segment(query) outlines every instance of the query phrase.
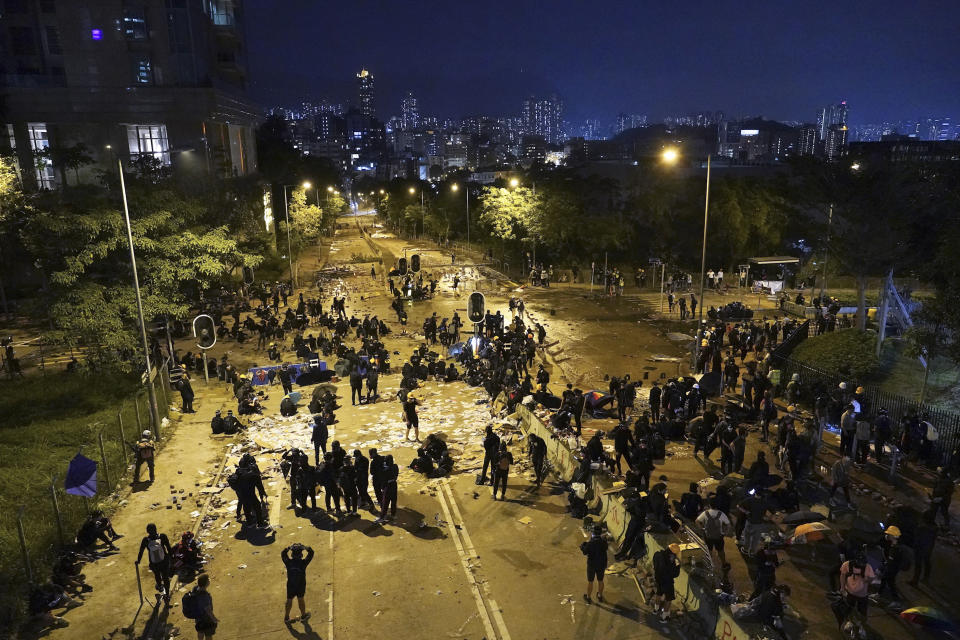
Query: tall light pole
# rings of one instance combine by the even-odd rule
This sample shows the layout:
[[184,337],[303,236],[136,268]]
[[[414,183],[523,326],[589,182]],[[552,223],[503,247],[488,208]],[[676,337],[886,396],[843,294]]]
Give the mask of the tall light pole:
[[148,399],[152,424],[158,440],[160,436],[159,429],[160,420],[155,390],[153,383],[149,349],[141,294],[139,284],[135,253],[131,227],[122,161],[118,160],[121,188],[133,278],[143,347],[146,367]]
[[[419,188],[421,200],[421,233],[424,225],[424,215],[425,217],[424,209],[424,192],[422,186]],[[409,189],[409,193],[412,195],[416,193],[416,189],[412,185]],[[416,226],[415,229],[415,237],[420,237],[416,235]]]
[[[700,342],[699,331],[702,324],[704,301],[705,263],[707,240],[710,184],[711,168],[711,154],[707,154],[707,165],[704,214],[700,279],[699,294],[699,310],[697,338],[695,340],[696,357],[699,362]],[[668,164],[672,164],[676,163],[679,157],[678,151],[673,148],[668,148],[663,151],[662,156],[663,161]]]
[[828,216],[828,225],[823,264],[823,274],[820,295],[820,300],[822,305],[824,298],[826,289],[827,277],[827,261],[829,254],[829,245],[832,227],[833,208],[833,204],[830,204]]
[[[470,222],[469,199],[469,185],[465,186],[466,202],[466,216],[467,224],[466,235],[467,243],[469,246],[470,240]],[[452,192],[457,192],[459,188],[458,184],[454,183],[451,187]]]

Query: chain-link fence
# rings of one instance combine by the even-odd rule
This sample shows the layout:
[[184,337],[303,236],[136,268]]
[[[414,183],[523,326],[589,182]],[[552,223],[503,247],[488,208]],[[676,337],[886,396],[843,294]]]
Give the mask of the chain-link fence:
[[[22,504],[5,504],[0,531],[4,553],[0,558],[0,581],[7,586],[0,593],[0,629],[14,629],[25,614],[28,595],[32,586],[49,580],[51,568],[62,550],[74,547],[76,533],[93,508],[110,508],[108,497],[129,478],[128,469],[134,459],[132,444],[149,428],[160,441],[169,435],[151,424],[148,390],[145,383],[133,394],[109,409],[99,413],[100,419],[88,425],[78,452],[97,462],[97,494],[91,498],[67,494],[65,490],[65,475],[70,460],[77,451],[68,454],[55,466],[62,470],[41,486],[25,486],[21,494]],[[167,361],[155,370],[153,380],[148,383],[154,385],[160,420],[168,416],[172,389]]]

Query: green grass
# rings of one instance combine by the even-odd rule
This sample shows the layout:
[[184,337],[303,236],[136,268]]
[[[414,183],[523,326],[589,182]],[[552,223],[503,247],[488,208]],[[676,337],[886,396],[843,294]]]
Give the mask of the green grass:
[[872,332],[861,332],[855,329],[846,329],[827,333],[805,340],[792,352],[792,358],[827,372],[835,372],[843,376],[848,376],[854,380],[862,381],[872,376],[878,370],[879,362],[875,354],[876,335]]
[[[34,581],[46,581],[59,542],[50,489],[54,473],[66,540],[70,543],[86,513],[84,498],[65,494],[63,489],[64,476],[70,459],[82,448],[85,456],[101,462],[98,434],[102,432],[111,485],[106,484],[102,468],[98,469],[99,495],[90,500],[90,507],[103,503],[126,470],[125,451],[120,442],[118,411],[122,417],[126,440],[136,440],[138,424],[132,398],[139,385],[135,377],[86,377],[75,374],[61,373],[3,382],[0,386],[0,450],[3,454],[0,469],[0,583],[8,586],[0,591],[0,628],[13,628],[22,617],[27,583],[17,532],[17,511],[24,506],[23,521]],[[150,420],[144,393],[138,397],[141,419],[146,423]]]
[[[923,368],[917,359],[906,353],[906,344],[903,340],[887,339],[881,352],[879,370],[872,381],[879,385],[883,390],[912,399],[918,399],[922,386],[924,373]],[[946,358],[937,358],[932,362],[926,389],[926,402],[953,411],[960,411],[960,368]]]

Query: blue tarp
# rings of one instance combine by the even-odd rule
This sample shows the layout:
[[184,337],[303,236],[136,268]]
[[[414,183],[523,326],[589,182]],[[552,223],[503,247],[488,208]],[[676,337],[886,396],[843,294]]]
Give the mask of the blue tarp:
[[93,460],[86,457],[79,453],[70,461],[67,471],[65,482],[65,491],[69,494],[87,497],[93,497],[97,491],[97,463]]
[[[264,385],[269,384],[269,371],[277,371],[281,368],[280,364],[275,366],[257,367],[248,369],[251,379],[253,385]],[[290,364],[288,368],[292,370],[292,378],[295,383],[302,373],[311,368],[309,364],[305,363],[298,363],[296,364]],[[320,361],[317,367],[311,370],[325,371],[327,367],[325,361]]]

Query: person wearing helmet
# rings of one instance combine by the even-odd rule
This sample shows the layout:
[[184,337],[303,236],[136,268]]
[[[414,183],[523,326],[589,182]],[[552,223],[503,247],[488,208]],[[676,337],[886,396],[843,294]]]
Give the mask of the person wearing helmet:
[[799,401],[800,381],[800,376],[798,373],[794,373],[791,377],[790,381],[787,385],[785,394],[788,404],[794,404]]
[[154,483],[155,477],[154,465],[155,463],[155,444],[152,438],[152,433],[148,430],[142,431],[142,436],[133,447],[136,458],[133,484],[139,483],[140,473],[142,465],[146,463],[149,473],[149,481]]
[[879,592],[881,596],[887,589],[895,602],[901,598],[896,584],[897,576],[901,570],[908,570],[912,567],[913,554],[909,547],[900,544],[901,532],[898,527],[891,525],[885,530],[884,543],[884,551],[885,561],[883,567]]

